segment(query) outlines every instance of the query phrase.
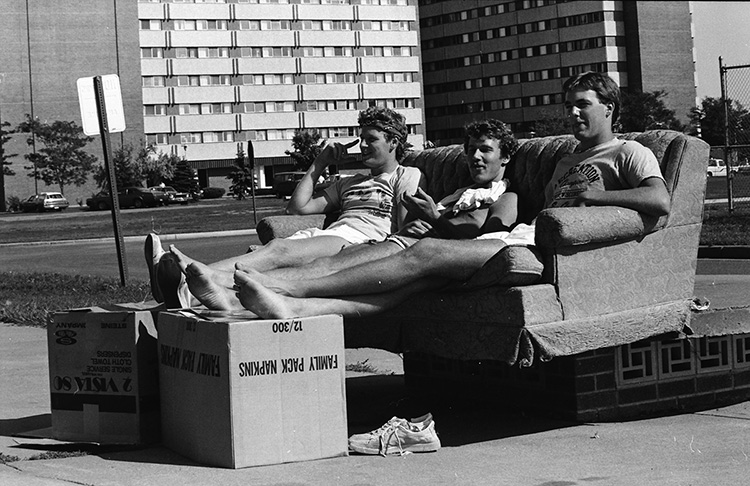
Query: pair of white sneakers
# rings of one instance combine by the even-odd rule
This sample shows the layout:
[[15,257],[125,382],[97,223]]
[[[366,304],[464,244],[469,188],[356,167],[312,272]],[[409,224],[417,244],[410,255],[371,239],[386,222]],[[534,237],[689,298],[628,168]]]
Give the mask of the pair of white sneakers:
[[402,455],[414,452],[433,452],[439,450],[441,446],[440,440],[435,430],[435,423],[432,416],[430,412],[426,415],[408,420],[402,418],[394,417],[379,428],[368,433],[352,435],[349,439],[349,446],[350,450],[361,454]]

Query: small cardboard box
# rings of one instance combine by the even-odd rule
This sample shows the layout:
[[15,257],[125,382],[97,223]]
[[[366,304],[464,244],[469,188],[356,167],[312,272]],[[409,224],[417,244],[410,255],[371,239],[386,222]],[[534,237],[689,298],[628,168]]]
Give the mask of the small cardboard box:
[[157,335],[155,323],[157,313],[140,304],[122,304],[106,308],[96,307],[54,313],[52,325],[48,326],[48,342],[51,401],[52,437],[59,440],[108,444],[145,444],[159,441],[159,407]]
[[159,360],[161,391],[162,435],[164,445],[178,453],[203,464],[232,468],[282,463],[348,455],[345,390],[345,368],[343,318],[334,315],[284,320],[263,320],[179,312],[164,312],[159,316]]

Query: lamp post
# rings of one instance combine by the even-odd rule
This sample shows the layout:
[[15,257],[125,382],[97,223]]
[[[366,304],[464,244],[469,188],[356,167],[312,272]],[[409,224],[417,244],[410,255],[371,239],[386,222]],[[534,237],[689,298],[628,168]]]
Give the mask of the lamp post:
[[[5,169],[4,166],[4,149],[3,144],[1,139],[0,142],[0,213],[4,213],[6,211],[5,190],[4,183],[5,185],[4,174]],[[0,98],[0,138],[4,137],[5,131],[3,130],[2,119],[2,98]],[[6,73],[0,73],[0,88],[1,88]],[[3,89],[0,89],[1,94]]]

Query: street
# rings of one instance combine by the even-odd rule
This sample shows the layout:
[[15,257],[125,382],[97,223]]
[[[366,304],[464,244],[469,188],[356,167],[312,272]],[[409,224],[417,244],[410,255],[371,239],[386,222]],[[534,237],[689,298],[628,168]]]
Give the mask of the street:
[[[52,272],[65,274],[103,276],[119,278],[118,258],[114,239],[64,243],[4,245],[0,246],[0,271],[37,272]],[[188,255],[200,261],[209,263],[244,253],[249,245],[260,243],[257,237],[253,234],[242,236],[222,236],[167,239],[163,241],[165,247],[173,243]],[[125,253],[129,278],[148,281],[148,274],[143,249],[143,238],[128,238],[125,243]]]

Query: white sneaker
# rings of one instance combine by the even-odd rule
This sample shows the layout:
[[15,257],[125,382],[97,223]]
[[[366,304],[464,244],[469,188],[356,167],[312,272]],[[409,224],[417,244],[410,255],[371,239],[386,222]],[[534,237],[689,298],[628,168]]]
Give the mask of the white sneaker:
[[363,454],[379,454],[384,456],[392,454],[402,455],[414,452],[433,452],[440,449],[441,444],[436,432],[432,415],[428,413],[422,417],[414,418],[409,421],[395,416],[378,429],[368,433],[352,435],[349,439],[349,450]]

